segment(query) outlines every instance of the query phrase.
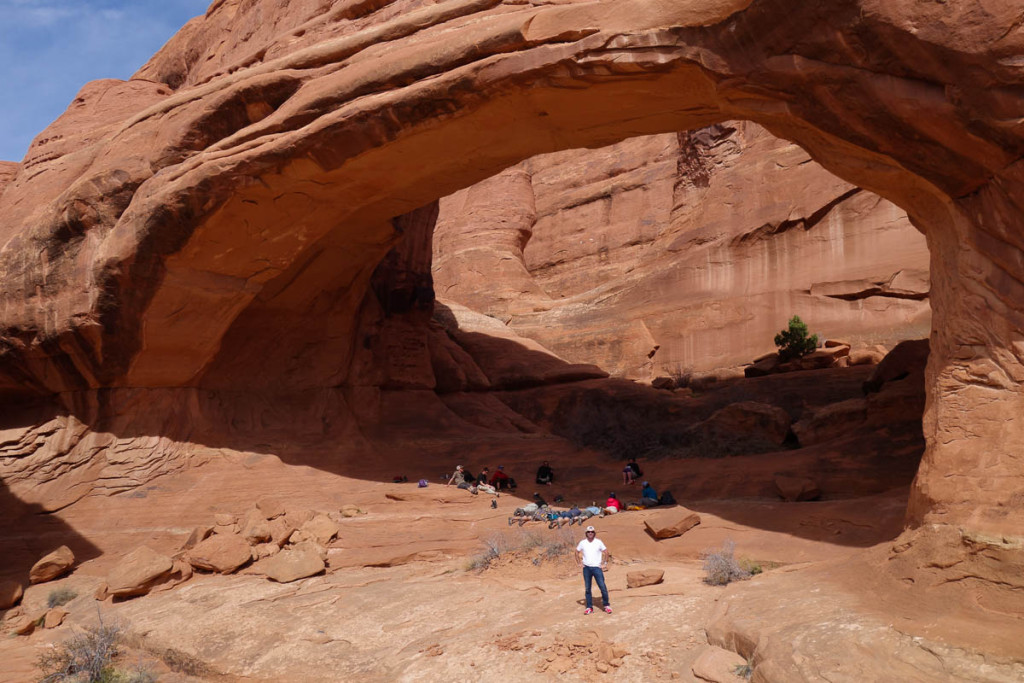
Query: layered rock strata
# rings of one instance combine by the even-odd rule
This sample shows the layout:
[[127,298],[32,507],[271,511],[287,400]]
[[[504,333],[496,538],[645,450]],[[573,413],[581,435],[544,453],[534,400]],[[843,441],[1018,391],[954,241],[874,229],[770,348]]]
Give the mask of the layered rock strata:
[[433,274],[439,294],[507,322],[515,331],[576,362],[595,363],[616,375],[642,379],[739,365],[773,348],[772,338],[797,313],[823,337],[842,338],[864,346],[927,336],[930,321],[927,245],[899,208],[824,171],[798,146],[776,139],[754,123],[732,122],[692,132],[637,138],[597,150],[570,151],[533,158],[442,200],[434,242]]

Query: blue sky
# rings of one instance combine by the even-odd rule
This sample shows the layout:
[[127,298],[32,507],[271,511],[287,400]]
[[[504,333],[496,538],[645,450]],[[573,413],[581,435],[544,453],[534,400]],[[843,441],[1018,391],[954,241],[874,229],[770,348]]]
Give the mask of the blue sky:
[[63,112],[85,82],[102,78],[127,78],[147,61],[187,20],[205,12],[211,0],[0,0],[0,160],[21,161],[32,139]]

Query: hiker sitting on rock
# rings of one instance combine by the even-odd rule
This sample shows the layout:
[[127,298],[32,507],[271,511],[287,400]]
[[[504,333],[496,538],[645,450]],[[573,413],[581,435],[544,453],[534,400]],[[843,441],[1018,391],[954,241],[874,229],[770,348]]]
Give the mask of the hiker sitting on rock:
[[623,469],[622,471],[623,479],[623,484],[629,485],[635,483],[636,478],[641,477],[643,474],[635,458],[631,458]]
[[476,486],[477,490],[492,495],[497,496],[499,495],[495,487],[488,484],[489,472],[488,468],[484,467],[476,479]]
[[552,468],[550,466],[548,461],[544,461],[542,465],[538,468],[536,476],[536,483],[543,485],[551,485],[554,477]]
[[514,482],[504,471],[504,467],[500,464],[490,481],[490,485],[499,491],[503,490],[513,490],[515,487]]
[[462,465],[458,465],[446,485],[449,486],[454,483],[458,488],[469,490],[473,488],[471,484],[467,482],[465,473]]
[[623,504],[616,496],[615,492],[610,492],[609,497],[606,502],[603,510],[605,514],[615,514],[623,508]]
[[659,505],[659,498],[657,492],[651,485],[649,481],[644,481],[641,496],[642,496],[641,503],[646,507],[653,507]]

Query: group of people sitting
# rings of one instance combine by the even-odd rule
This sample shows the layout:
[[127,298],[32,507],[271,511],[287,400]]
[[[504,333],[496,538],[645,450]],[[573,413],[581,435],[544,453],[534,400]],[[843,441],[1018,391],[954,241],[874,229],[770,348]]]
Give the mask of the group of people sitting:
[[504,467],[499,465],[496,471],[491,476],[487,467],[483,468],[480,474],[475,477],[461,465],[457,465],[455,471],[448,480],[447,485],[450,486],[454,484],[459,488],[467,490],[476,496],[481,491],[497,497],[502,490],[511,491],[516,489],[516,481],[504,472]]

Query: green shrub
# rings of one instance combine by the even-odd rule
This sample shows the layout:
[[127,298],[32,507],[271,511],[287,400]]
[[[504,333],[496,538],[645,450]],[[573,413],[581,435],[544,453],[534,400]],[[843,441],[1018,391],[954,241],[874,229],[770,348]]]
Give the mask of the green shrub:
[[67,587],[54,588],[48,593],[47,603],[48,607],[52,608],[65,605],[78,596],[77,592]]
[[780,331],[774,338],[774,343],[779,349],[780,361],[785,362],[798,359],[813,352],[818,347],[818,339],[817,335],[808,336],[808,327],[798,316],[794,316],[789,320],[788,329]]

